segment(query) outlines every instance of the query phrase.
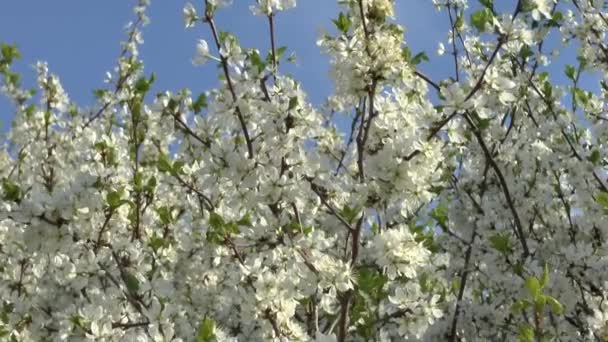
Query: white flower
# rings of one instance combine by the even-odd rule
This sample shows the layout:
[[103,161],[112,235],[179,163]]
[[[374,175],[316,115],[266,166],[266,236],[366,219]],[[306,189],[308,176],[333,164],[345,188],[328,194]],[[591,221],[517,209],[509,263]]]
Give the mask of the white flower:
[[196,55],[192,62],[193,62],[194,65],[201,65],[205,63],[210,57],[210,54],[208,45],[206,41],[202,39],[200,39],[197,44],[196,47]]
[[192,4],[187,2],[183,9],[183,15],[186,29],[187,28],[189,28],[193,27],[198,18],[196,10]]
[[208,0],[208,3],[217,9],[217,8],[221,8],[230,6],[232,4],[232,0]]
[[258,0],[256,5],[250,6],[250,9],[254,15],[270,15],[278,11],[286,10],[292,8],[296,6],[296,0]]
[[445,47],[443,43],[441,42],[439,42],[437,50],[437,54],[440,56],[444,54],[445,52]]
[[532,12],[532,17],[536,20],[540,20],[541,16],[545,18],[550,19],[551,17],[551,10],[553,2],[553,0],[534,0],[534,5],[535,3],[536,7]]
[[445,99],[445,107],[452,110],[450,113],[456,110],[461,109],[467,108],[471,105],[468,105],[465,100],[467,95],[460,84],[455,82],[448,86],[441,88],[441,92]]

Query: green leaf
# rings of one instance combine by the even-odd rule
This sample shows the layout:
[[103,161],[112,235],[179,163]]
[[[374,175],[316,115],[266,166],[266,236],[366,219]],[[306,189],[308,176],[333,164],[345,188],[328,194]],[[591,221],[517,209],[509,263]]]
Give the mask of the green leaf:
[[343,33],[347,34],[349,30],[351,25],[351,22],[347,15],[346,15],[342,12],[340,12],[338,18],[336,19],[332,19],[332,21],[335,25],[337,29]]
[[608,192],[601,191],[603,192],[599,192],[596,196],[596,202],[602,206],[606,209],[608,209]]
[[482,119],[480,117],[477,121],[477,125],[479,129],[483,131],[489,127],[491,123],[491,119],[490,118],[486,118]]
[[355,208],[351,208],[347,205],[342,209],[341,214],[341,216],[348,222],[352,224],[359,214],[359,211]]
[[83,316],[77,315],[72,315],[69,319],[70,322],[76,326],[81,328],[85,328],[86,326],[86,320]]
[[437,222],[441,228],[445,230],[448,226],[448,208],[445,204],[440,204],[432,210],[430,216],[437,221]]
[[493,10],[493,0],[479,0],[480,3],[485,7],[491,10],[492,8]]
[[283,54],[287,51],[287,46],[281,46],[283,47],[279,47],[276,51],[276,58],[277,60],[281,58]]
[[169,158],[166,154],[160,154],[157,163],[157,167],[160,172],[172,172],[173,168],[172,163]]
[[123,204],[122,199],[122,191],[110,191],[106,196],[106,201],[108,205],[111,209],[115,209],[119,207]]
[[238,225],[245,226],[252,226],[251,218],[250,218],[249,214],[245,214],[243,217],[236,222]]
[[545,96],[545,97],[550,98],[552,97],[552,92],[553,88],[549,81],[545,81],[544,85],[543,86],[543,92]]
[[150,238],[149,242],[148,243],[151,248],[155,251],[157,251],[162,248],[167,248],[165,247],[169,246],[169,242],[161,237],[160,237],[155,234],[153,234]]
[[225,223],[223,217],[218,214],[214,212],[211,212],[209,220],[209,225],[215,230],[223,230]]
[[525,286],[531,296],[535,299],[540,295],[541,291],[541,287],[539,282],[537,278],[533,276],[531,276],[527,278],[525,282]]
[[576,70],[574,66],[568,64],[568,65],[565,66],[565,73],[568,78],[572,80],[576,80],[575,79]]
[[546,298],[547,303],[549,304],[554,314],[561,315],[564,313],[564,308],[562,304],[555,298],[550,296],[545,296]]
[[484,8],[477,11],[472,14],[470,19],[471,23],[478,31],[483,32],[485,29],[487,24],[492,24],[493,22],[493,15],[491,11],[487,8]]
[[191,107],[194,112],[198,114],[202,111],[202,108],[207,108],[207,97],[206,93],[202,92],[192,104]]
[[519,56],[523,59],[525,60],[534,55],[534,53],[531,48],[527,45],[523,45],[521,49],[520,48]]
[[131,293],[135,294],[139,291],[140,287],[140,284],[138,279],[132,274],[131,273],[125,272],[123,276],[123,279],[127,288]]
[[544,309],[547,299],[546,301],[546,296],[541,294],[542,295],[540,295],[536,297],[534,305],[535,305],[535,311],[538,313],[540,313],[544,311]]
[[235,222],[229,222],[231,223],[227,223],[224,227],[225,228],[225,232],[232,234],[237,234],[240,232],[239,225]]
[[531,304],[528,300],[524,299],[520,299],[522,300],[518,300],[512,304],[510,309],[513,314],[519,314],[523,311],[527,309]]
[[583,90],[579,88],[574,88],[575,98],[579,101],[584,105],[587,105],[589,101],[589,95]]
[[297,97],[294,96],[289,99],[288,110],[289,111],[295,109],[298,105],[299,101]]
[[232,36],[233,35],[229,32],[225,31],[219,31],[218,35],[219,37],[219,41],[222,43],[224,43],[228,38]]
[[19,186],[7,178],[2,179],[2,187],[4,195],[3,198],[5,200],[19,203],[21,201],[22,197],[22,192]]
[[158,214],[159,218],[164,225],[170,225],[173,220],[173,219],[170,208],[167,207],[167,206],[163,206],[156,209],[156,213]]
[[136,92],[142,95],[145,95],[150,89],[155,79],[155,75],[153,72],[148,80],[145,77],[141,77],[137,80],[135,84],[135,88]]
[[539,284],[541,288],[545,288],[548,284],[550,280],[550,276],[548,266],[549,265],[545,264],[542,277],[541,278]]
[[531,326],[527,325],[523,325],[525,326],[520,327],[519,332],[517,339],[518,342],[534,342],[534,336],[535,338],[534,330]]
[[147,182],[145,187],[145,191],[149,194],[153,194],[155,190],[157,183],[157,181],[155,177],[153,175]]
[[385,298],[389,295],[384,289],[384,285],[388,282],[388,278],[374,269],[370,268],[363,268],[357,271],[357,282],[359,291],[376,300],[380,300]]
[[455,23],[455,27],[457,30],[461,30],[463,28],[464,24],[464,19],[462,15],[463,14],[459,14],[456,19]]
[[11,64],[14,59],[17,59],[21,57],[21,56],[18,50],[17,46],[4,43],[1,43],[0,46],[1,46],[0,50],[2,55],[2,59],[0,62],[0,64]]
[[215,321],[207,317],[205,317],[200,324],[197,333],[195,342],[216,342],[215,329],[216,324]]
[[406,46],[407,47],[402,48],[402,55],[405,61],[410,62],[411,60],[411,50],[410,48]]
[[265,69],[266,65],[256,50],[252,50],[249,54],[249,58],[252,65],[258,69],[256,70],[260,73]]
[[521,3],[521,11],[525,13],[528,12],[529,12],[537,8],[537,4],[533,1],[529,0],[523,0]]
[[95,89],[91,92],[93,92],[94,97],[98,100],[102,99],[108,91],[104,89]]
[[512,250],[510,240],[508,234],[501,234],[499,233],[489,238],[491,246],[495,249],[501,253],[506,254],[510,253]]
[[417,54],[416,54],[412,60],[411,59],[411,63],[414,65],[417,65],[421,63],[423,61],[429,61],[429,58],[425,52],[421,52]]
[[136,172],[133,179],[134,183],[134,188],[137,192],[141,192],[143,189],[143,174],[140,172]]
[[589,157],[586,158],[595,165],[598,165],[601,160],[601,156],[599,151],[596,149],[592,151]]
[[184,174],[183,168],[185,164],[186,163],[182,160],[176,160],[173,164],[171,173],[174,174]]
[[563,13],[559,11],[555,11],[552,16],[552,18],[548,21],[548,25],[554,27],[559,27],[564,20],[564,18]]
[[373,223],[371,227],[371,232],[374,234],[378,234],[379,232],[379,227],[377,223]]

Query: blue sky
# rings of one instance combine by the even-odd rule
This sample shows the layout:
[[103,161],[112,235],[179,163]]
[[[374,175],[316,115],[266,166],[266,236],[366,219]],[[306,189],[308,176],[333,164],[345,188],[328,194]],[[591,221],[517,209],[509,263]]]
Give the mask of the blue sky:
[[[35,87],[35,72],[32,66],[39,60],[48,61],[51,72],[58,75],[70,97],[82,107],[90,106],[93,102],[92,89],[103,87],[104,73],[114,67],[120,49],[119,42],[125,38],[123,26],[134,18],[132,7],[135,1],[113,0],[103,1],[62,0],[58,1],[21,0],[6,2],[0,12],[0,41],[19,45],[22,57],[13,68],[21,73],[25,87]],[[148,12],[151,22],[144,30],[144,43],[140,55],[144,59],[146,73],[154,72],[157,76],[154,90],[178,90],[187,86],[194,94],[213,88],[217,83],[214,62],[198,68],[191,64],[197,38],[210,39],[208,27],[202,25],[186,31],[182,17],[184,1],[153,0]],[[280,13],[276,20],[277,46],[286,46],[297,55],[297,65],[283,68],[301,81],[312,102],[318,104],[331,92],[331,82],[328,77],[328,61],[315,44],[320,27],[332,28],[331,18],[337,17],[338,8],[334,0],[299,0],[296,9]],[[399,22],[406,26],[406,38],[415,53],[424,49],[432,59],[439,40],[444,39],[448,24],[433,7],[430,0],[399,0],[397,11]],[[269,46],[266,18],[252,16],[248,8],[255,0],[235,0],[232,8],[218,12],[217,22],[219,29],[234,32],[244,47],[257,47],[265,54]],[[0,120],[4,123],[2,132],[9,128],[13,110],[5,97],[0,97]],[[451,64],[445,62],[426,65],[427,73],[439,77],[451,71]],[[202,0],[192,2],[200,9]]]
[[[26,87],[35,87],[34,63],[39,60],[47,61],[51,71],[59,76],[71,99],[85,108],[93,104],[92,89],[104,87],[103,80],[105,72],[114,68],[120,48],[119,42],[125,38],[123,26],[134,18],[132,7],[136,1],[115,0],[99,1],[65,0],[46,1],[21,0],[5,2],[0,13],[0,41],[18,45],[23,57],[13,68],[23,75],[23,82]],[[146,73],[154,72],[157,76],[154,91],[169,90],[176,91],[185,87],[190,88],[194,95],[217,85],[217,73],[213,62],[201,67],[194,67],[191,62],[197,39],[211,39],[208,28],[202,25],[188,30],[183,27],[182,8],[186,1],[153,0],[148,12],[151,22],[144,30],[144,44],[141,49],[141,56],[144,60]],[[282,71],[292,73],[302,84],[312,103],[320,104],[326,96],[331,94],[332,85],[328,77],[328,61],[315,44],[320,27],[332,28],[331,18],[337,17],[338,9],[335,0],[299,0],[296,9],[280,13],[276,19],[277,46],[289,46],[288,54],[295,51],[298,61],[296,66],[284,66]],[[414,53],[426,51],[432,62],[421,64],[420,69],[437,81],[453,74],[451,55],[437,56],[435,52],[439,41],[446,43],[449,23],[446,12],[437,12],[429,0],[399,0],[396,9],[399,23],[406,27],[406,40]],[[264,56],[269,47],[268,30],[266,18],[252,16],[248,8],[255,0],[234,0],[234,6],[218,13],[217,22],[219,29],[234,32],[244,47],[257,47]],[[0,120],[4,123],[2,131],[6,131],[10,125],[13,110],[6,99],[0,96]],[[512,1],[501,1],[498,9],[507,11]],[[553,70],[564,70],[558,60]],[[191,0],[200,9],[203,0]],[[563,72],[557,71],[557,81],[563,80]]]

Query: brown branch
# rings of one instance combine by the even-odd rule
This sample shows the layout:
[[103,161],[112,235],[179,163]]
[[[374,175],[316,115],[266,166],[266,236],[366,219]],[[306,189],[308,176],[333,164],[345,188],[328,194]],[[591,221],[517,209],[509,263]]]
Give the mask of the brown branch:
[[276,75],[278,71],[277,68],[277,58],[276,53],[275,42],[274,17],[274,13],[272,13],[268,15],[269,27],[270,35],[271,47],[272,53],[271,51],[272,61],[272,68],[273,66],[272,74],[274,82],[276,83]]
[[324,192],[325,189],[312,182],[312,178],[305,178],[310,184],[311,188],[320,199],[322,203],[330,212],[334,216],[351,232],[355,230],[347,220],[335,210],[327,200],[327,196]]
[[501,185],[506,201],[511,212],[515,223],[515,235],[519,240],[524,251],[523,256],[524,258],[531,254],[530,253],[523,231],[524,232],[523,226],[517,211],[504,176],[489,150],[482,137],[480,132],[477,129],[472,121],[465,112],[464,118],[470,126],[479,144],[482,149],[487,160],[497,176]]
[[[220,60],[226,81],[230,92],[235,106],[235,112],[236,114],[246,141],[248,152],[248,158],[251,159],[254,157],[254,152],[252,140],[250,137],[245,121],[239,106],[237,104],[238,97],[237,97],[228,67],[228,60],[226,56],[220,53]],[[221,46],[216,26],[213,18],[210,11],[206,11],[205,21],[209,24],[216,46],[219,52],[221,50]],[[209,6],[208,0],[206,2],[207,6]]]

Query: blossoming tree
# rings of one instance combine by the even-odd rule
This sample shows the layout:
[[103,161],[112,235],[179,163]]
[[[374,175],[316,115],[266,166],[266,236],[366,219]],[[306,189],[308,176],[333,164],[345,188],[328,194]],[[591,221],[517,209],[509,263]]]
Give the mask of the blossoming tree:
[[[339,0],[342,10],[317,42],[330,61],[335,90],[323,108],[312,107],[298,81],[281,73],[286,48],[278,47],[273,28],[282,11],[296,7],[296,0],[257,0],[250,8],[269,28],[270,52],[242,47],[235,36],[219,29],[214,15],[230,6],[228,0],[200,0],[183,8],[186,26],[211,32],[213,40],[197,42],[195,64],[216,60],[221,76],[220,88],[194,96],[188,91],[148,94],[155,75],[145,73],[138,53],[148,0],[140,0],[117,66],[107,77],[108,88],[95,91],[98,101],[93,110],[83,110],[70,101],[59,80],[41,61],[37,66],[39,92],[24,89],[10,65],[20,55],[14,46],[2,44],[0,63],[2,90],[15,106],[14,122],[0,153],[0,339],[10,341],[341,341],[606,340],[608,336],[608,213],[607,84],[602,78],[608,67],[608,16],[602,0],[510,0],[511,10],[502,14],[492,0],[432,0],[450,21],[449,44],[439,50],[453,54],[454,74],[446,80],[432,80],[416,68],[428,56],[411,52],[394,17],[393,0]],[[564,69],[570,84],[552,85],[551,77],[564,71],[546,68],[553,52],[542,48],[547,37],[577,46],[577,57]],[[597,89],[585,89],[579,81],[582,73],[601,75]],[[350,123],[347,128],[337,126],[332,115],[343,115]]]

